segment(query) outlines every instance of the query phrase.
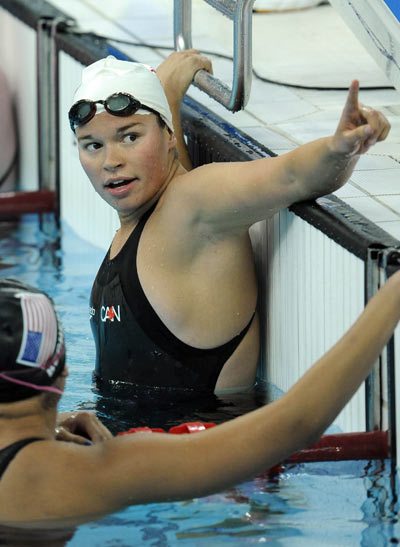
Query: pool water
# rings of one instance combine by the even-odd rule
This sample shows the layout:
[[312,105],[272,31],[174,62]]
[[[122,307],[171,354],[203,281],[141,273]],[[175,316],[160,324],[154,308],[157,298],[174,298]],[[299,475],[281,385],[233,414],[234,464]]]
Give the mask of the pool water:
[[[59,539],[31,536],[18,545],[125,546],[167,546],[171,545],[214,546],[229,544],[245,545],[259,543],[289,547],[353,546],[376,547],[398,544],[400,540],[397,495],[398,477],[392,475],[390,462],[386,460],[285,465],[279,474],[266,474],[216,495],[182,502],[134,506],[93,523],[82,525]],[[101,397],[92,383],[92,371],[95,355],[89,323],[88,302],[92,282],[104,255],[103,251],[91,246],[79,238],[65,225],[58,229],[51,216],[43,216],[39,222],[36,215],[28,215],[17,221],[0,222],[0,276],[17,278],[40,287],[52,296],[63,322],[66,334],[68,364],[71,372],[66,393],[59,410],[94,409],[114,433],[139,425],[168,428],[178,423],[197,420],[221,422],[266,403],[279,394],[270,387],[262,386],[250,394],[227,397],[211,397],[207,400],[175,405],[171,401],[133,400],[130,404],[117,399]],[[4,543],[0,532],[0,544],[12,545],[11,541]]]

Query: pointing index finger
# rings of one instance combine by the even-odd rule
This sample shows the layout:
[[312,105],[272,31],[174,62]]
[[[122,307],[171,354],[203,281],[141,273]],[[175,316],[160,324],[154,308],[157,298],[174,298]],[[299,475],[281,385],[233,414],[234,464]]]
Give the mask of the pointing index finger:
[[349,92],[347,98],[345,106],[345,111],[351,112],[357,110],[358,110],[359,106],[358,103],[359,81],[357,80],[353,80],[349,88]]

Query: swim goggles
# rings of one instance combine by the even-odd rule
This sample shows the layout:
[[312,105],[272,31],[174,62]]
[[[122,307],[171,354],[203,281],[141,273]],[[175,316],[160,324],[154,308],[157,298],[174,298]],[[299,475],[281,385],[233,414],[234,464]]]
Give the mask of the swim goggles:
[[87,123],[93,118],[96,113],[96,103],[102,104],[106,112],[113,115],[122,117],[132,115],[140,109],[147,110],[159,116],[158,112],[144,105],[138,100],[128,93],[118,92],[120,93],[114,93],[104,100],[93,101],[84,99],[78,101],[73,105],[69,111],[69,120],[72,131],[75,131],[76,126]]

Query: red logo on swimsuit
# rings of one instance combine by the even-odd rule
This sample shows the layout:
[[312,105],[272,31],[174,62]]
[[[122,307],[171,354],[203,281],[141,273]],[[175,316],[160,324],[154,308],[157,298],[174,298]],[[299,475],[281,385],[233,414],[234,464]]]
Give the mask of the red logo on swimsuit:
[[105,322],[108,320],[114,323],[114,319],[120,322],[121,320],[120,310],[120,306],[118,305],[117,307],[113,306],[102,306],[100,312],[101,322]]
[[113,320],[114,316],[115,316],[115,312],[113,307],[112,307],[108,310],[107,314],[107,318],[111,320]]

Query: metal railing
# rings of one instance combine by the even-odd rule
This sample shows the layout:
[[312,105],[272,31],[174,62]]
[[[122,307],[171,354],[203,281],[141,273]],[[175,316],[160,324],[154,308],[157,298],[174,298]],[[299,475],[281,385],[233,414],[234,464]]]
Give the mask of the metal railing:
[[[389,430],[389,444],[391,448],[392,459],[396,460],[397,453],[396,438],[396,431],[398,426],[396,418],[396,386],[395,378],[396,374],[395,337],[393,336],[380,354],[379,358],[366,381],[366,427],[368,431]],[[400,266],[400,252],[398,248],[386,248],[382,249],[371,249],[367,260],[366,283],[366,300],[369,301],[379,289]]]
[[[210,5],[225,15],[233,21],[233,73],[232,88],[228,87],[224,82],[203,70],[198,71],[194,79],[194,83],[209,95],[228,109],[235,112],[245,107],[250,95],[252,76],[252,8],[255,0],[204,0]],[[174,0],[174,39],[175,49],[179,51],[192,48],[192,0]]]

